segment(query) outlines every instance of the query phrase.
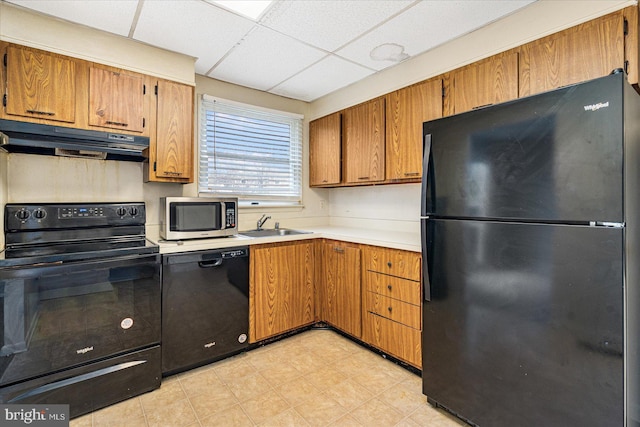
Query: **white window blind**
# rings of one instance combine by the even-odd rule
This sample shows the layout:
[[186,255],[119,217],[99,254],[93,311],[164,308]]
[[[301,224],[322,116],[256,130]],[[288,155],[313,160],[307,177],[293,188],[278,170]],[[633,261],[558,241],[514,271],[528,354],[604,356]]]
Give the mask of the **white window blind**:
[[203,95],[200,112],[199,192],[230,196],[235,196],[244,201],[270,201],[292,203],[300,203],[302,188],[302,116],[295,114],[265,109]]

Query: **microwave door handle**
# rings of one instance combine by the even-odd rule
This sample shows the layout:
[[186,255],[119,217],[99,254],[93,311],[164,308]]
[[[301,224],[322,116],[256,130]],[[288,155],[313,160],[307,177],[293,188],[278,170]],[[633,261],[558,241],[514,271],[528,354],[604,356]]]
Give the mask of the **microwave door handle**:
[[224,202],[220,202],[221,206],[221,230],[227,229],[226,228],[226,203]]

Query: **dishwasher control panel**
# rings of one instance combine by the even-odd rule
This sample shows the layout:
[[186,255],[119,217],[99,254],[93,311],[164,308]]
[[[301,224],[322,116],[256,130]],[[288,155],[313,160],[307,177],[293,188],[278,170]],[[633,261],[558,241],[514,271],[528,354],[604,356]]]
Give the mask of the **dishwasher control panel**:
[[240,257],[244,257],[248,256],[248,249],[244,248],[240,249],[225,251],[224,250],[221,254],[224,259]]

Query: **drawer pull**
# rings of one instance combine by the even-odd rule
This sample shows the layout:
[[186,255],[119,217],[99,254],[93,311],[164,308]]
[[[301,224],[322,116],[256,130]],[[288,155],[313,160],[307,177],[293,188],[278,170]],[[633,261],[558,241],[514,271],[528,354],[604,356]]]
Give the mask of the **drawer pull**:
[[338,247],[334,247],[334,251],[338,253],[343,253],[345,252],[344,248]]
[[389,291],[392,291],[392,285],[390,284],[388,284],[387,287]]
[[49,112],[36,110],[30,109],[32,110],[26,110],[27,113],[32,114],[37,114],[42,115],[53,116],[56,114],[53,112]]
[[127,127],[128,125],[128,123],[112,121],[107,120],[107,121],[104,122],[107,124],[118,126]]
[[390,262],[387,262],[387,266],[390,268],[392,267],[392,262],[388,261]]
[[390,305],[388,308],[389,313],[390,312],[392,312],[392,308]]

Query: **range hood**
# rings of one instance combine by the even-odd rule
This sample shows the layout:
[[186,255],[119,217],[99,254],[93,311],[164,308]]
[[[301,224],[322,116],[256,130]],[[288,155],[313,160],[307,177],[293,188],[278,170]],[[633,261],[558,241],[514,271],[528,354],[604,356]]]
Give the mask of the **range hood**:
[[0,149],[8,152],[90,158],[96,159],[130,161],[145,161],[144,151],[149,147],[149,138],[147,137],[100,131],[96,131],[8,120],[0,120]]

